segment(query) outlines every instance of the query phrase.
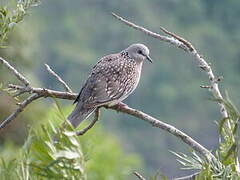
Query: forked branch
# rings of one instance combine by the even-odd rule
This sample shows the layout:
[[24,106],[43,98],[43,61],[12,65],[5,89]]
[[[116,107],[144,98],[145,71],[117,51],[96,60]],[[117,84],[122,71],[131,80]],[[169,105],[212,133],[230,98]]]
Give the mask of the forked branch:
[[[164,28],[160,27],[161,30],[166,34],[170,36],[171,37],[164,36],[157,33],[151,31],[141,26],[135,24],[127,20],[120,16],[113,13],[111,14],[120,21],[129,26],[133,28],[146,34],[147,35],[157,39],[171,44],[187,52],[194,57],[199,67],[204,71],[205,71],[209,79],[210,83],[210,85],[205,87],[209,87],[208,89],[212,92],[213,96],[217,99],[223,99],[223,98],[218,87],[218,79],[220,78],[215,77],[211,68],[211,67],[206,61],[197,51],[192,44],[183,38],[173,33],[168,31]],[[223,118],[229,117],[228,116],[227,111],[222,103],[218,103],[220,107],[220,112]]]

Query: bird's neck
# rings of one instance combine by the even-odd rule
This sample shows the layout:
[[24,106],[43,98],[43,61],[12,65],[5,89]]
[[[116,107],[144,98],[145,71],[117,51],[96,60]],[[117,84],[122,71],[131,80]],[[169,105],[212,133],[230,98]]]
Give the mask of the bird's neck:
[[136,61],[137,65],[139,68],[140,73],[141,73],[143,62],[144,61],[137,61],[137,63]]
[[130,58],[130,57],[127,51],[123,50],[120,54],[121,54],[121,56],[126,58]]

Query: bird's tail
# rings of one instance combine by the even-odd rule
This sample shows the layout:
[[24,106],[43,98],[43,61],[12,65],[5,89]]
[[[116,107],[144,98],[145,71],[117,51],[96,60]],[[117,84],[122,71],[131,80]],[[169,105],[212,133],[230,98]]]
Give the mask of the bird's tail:
[[84,120],[90,116],[91,114],[96,108],[85,108],[83,107],[79,104],[77,104],[77,105],[70,115],[68,116],[68,120],[72,125],[75,128]]

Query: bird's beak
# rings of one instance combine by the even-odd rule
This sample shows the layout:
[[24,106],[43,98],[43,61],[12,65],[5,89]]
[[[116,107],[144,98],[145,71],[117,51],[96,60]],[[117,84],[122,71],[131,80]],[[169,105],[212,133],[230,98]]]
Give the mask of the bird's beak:
[[149,55],[146,55],[146,59],[150,62],[152,63],[153,62]]

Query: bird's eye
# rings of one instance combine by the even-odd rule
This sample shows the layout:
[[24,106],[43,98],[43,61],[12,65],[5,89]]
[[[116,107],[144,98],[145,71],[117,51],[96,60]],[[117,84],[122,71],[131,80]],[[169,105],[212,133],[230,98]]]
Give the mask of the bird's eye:
[[143,50],[138,50],[137,53],[139,54],[143,54],[142,51]]

